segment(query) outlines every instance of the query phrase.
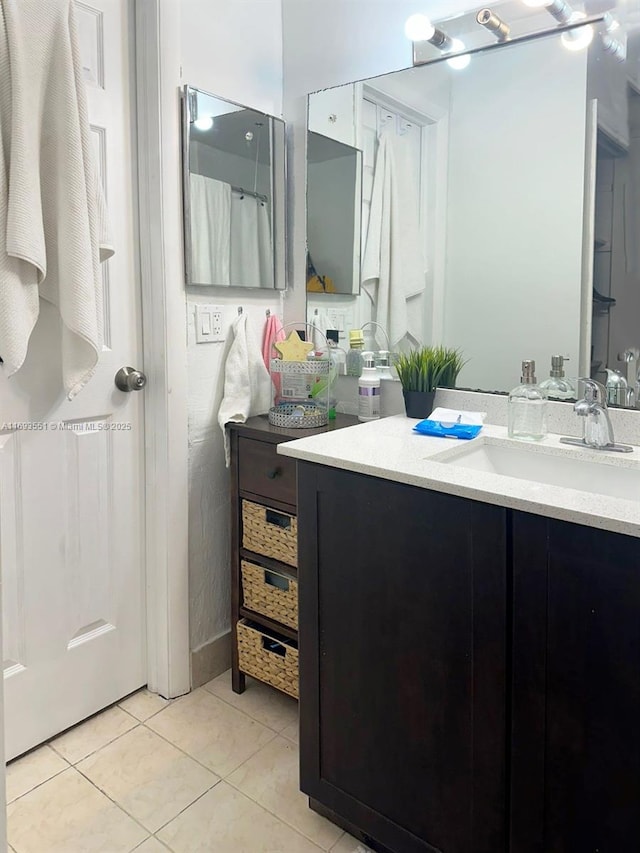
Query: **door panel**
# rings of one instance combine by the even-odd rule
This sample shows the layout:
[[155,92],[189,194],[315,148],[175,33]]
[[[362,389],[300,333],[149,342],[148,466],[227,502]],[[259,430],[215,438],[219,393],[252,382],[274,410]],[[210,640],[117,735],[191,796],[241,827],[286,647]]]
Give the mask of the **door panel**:
[[113,382],[116,371],[125,364],[141,368],[141,320],[134,239],[134,155],[132,144],[130,45],[132,34],[127,0],[93,0],[76,5],[93,139],[109,210],[115,255],[103,265],[105,344],[95,375],[72,402],[65,398],[60,379],[58,313],[47,303],[41,302],[40,317],[31,339],[26,364],[10,381],[0,375],[0,564],[2,571],[6,746],[7,759],[21,753],[138,688],[146,682],[143,531],[143,466],[144,432],[142,394],[118,392]]
[[504,849],[506,582],[505,509],[357,474],[299,463],[299,487],[301,703],[301,783],[303,791],[390,849],[410,853],[495,853]]
[[514,670],[512,778],[512,853],[574,853],[579,850],[607,853],[637,849],[640,832],[640,731],[637,724],[640,708],[640,539],[514,512]]

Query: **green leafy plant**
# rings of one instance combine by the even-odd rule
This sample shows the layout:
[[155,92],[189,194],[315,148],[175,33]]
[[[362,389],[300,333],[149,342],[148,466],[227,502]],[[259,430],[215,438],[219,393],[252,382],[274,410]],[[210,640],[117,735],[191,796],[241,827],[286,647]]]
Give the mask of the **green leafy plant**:
[[395,366],[404,391],[433,392],[438,387],[450,388],[455,387],[456,380],[462,368],[466,363],[460,350],[439,346],[435,347],[424,347],[412,351],[407,354],[401,353],[397,358]]

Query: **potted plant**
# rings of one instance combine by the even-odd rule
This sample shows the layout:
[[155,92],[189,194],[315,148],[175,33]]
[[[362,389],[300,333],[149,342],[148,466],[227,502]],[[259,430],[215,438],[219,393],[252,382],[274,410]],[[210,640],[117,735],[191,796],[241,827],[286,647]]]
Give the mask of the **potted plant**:
[[437,346],[435,347],[423,347],[412,351],[407,354],[402,353],[397,357],[396,366],[397,372],[402,385],[407,417],[424,419],[432,412],[437,387],[453,388],[460,372],[465,363],[460,350]]

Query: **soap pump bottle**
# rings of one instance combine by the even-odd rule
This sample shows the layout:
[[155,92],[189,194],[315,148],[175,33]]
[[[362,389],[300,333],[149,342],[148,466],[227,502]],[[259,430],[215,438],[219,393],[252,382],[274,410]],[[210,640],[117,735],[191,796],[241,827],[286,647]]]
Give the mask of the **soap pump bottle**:
[[350,348],[346,356],[346,374],[350,376],[360,377],[363,367],[363,359],[364,337],[362,330],[357,329],[349,331]]
[[568,356],[557,355],[551,357],[551,368],[549,378],[540,383],[540,388],[545,391],[549,399],[564,400],[570,399],[575,397],[575,390],[570,381],[565,378],[564,366],[564,362],[569,360]]
[[508,398],[508,431],[509,437],[531,441],[543,439],[547,433],[547,397],[545,391],[537,385],[535,373],[535,360],[523,360],[522,365],[521,384],[511,391]]
[[375,420],[380,418],[380,378],[375,363],[374,352],[363,352],[363,370],[358,382],[358,416],[359,420],[365,422]]

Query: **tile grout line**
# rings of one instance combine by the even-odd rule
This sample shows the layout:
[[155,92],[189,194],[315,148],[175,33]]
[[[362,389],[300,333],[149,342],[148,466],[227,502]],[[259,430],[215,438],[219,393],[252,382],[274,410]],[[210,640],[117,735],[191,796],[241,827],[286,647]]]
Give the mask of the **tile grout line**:
[[[291,824],[228,781],[228,778],[279,736],[296,748],[300,748],[295,741],[281,733],[292,724],[288,721],[279,729],[265,723],[203,686],[183,696],[168,700],[166,706],[155,711],[144,720],[140,720],[117,702],[70,728],[64,733],[71,732],[115,706],[135,723],[132,727],[102,744],[74,762],[68,759],[53,746],[53,740],[41,744],[35,749],[47,746],[67,765],[42,782],[34,786],[10,802],[15,803],[38,788],[69,770],[76,770],[90,785],[104,796],[120,811],[131,819],[147,835],[134,850],[141,846],[153,837],[160,843],[165,843],[155,836],[224,780],[234,790],[302,838],[324,853],[328,852]],[[78,765],[137,729],[143,727],[214,776],[216,781],[178,813],[153,832],[146,827],[81,770]],[[218,773],[163,735],[146,724],[165,711],[178,700],[194,693],[199,689],[203,690],[209,695],[249,721],[259,725],[272,734],[270,738],[250,755],[224,775]],[[341,835],[333,846],[340,841]]]
[[36,784],[28,790],[11,800],[7,800],[6,804],[7,808],[20,800],[24,797],[58,776],[70,769],[73,769],[73,766],[67,763],[67,767],[60,769],[51,776],[41,782]]
[[[203,690],[209,695],[222,702],[227,706],[231,708],[235,711],[242,714],[255,722],[278,733],[279,731],[252,716],[251,714],[235,705],[217,694],[207,689],[205,684],[196,690]],[[288,724],[287,724],[282,728],[286,728]],[[236,695],[242,695],[241,693]]]
[[[230,707],[237,711],[239,711],[247,716],[251,719],[279,734],[292,723],[286,723],[283,728],[278,730],[264,723],[252,716],[247,712],[238,707],[212,691],[207,690],[206,685],[202,685],[202,688],[195,688],[206,690],[206,692],[223,702]],[[270,689],[276,690],[276,688],[272,688]],[[242,695],[241,693],[236,695]]]
[[268,740],[246,759],[242,761],[239,765],[235,767],[224,776],[214,770],[209,766],[201,762],[198,758],[187,752],[181,747],[174,743],[166,737],[153,729],[149,728],[149,731],[156,735],[179,751],[212,774],[218,777],[218,781],[226,780],[227,776],[233,773],[248,760],[260,751],[265,746],[273,741],[279,735],[270,729],[274,736]]
[[331,853],[331,851],[342,837],[342,835],[334,842],[330,848],[323,847],[299,828],[292,824],[287,819],[276,813],[262,803],[256,800],[249,794],[241,789],[235,784],[228,779],[223,780],[238,792],[249,799],[265,811],[270,814],[279,821],[293,830],[299,835],[312,844],[324,853]]
[[[283,819],[276,815],[264,806],[226,780],[221,778],[218,782],[224,782],[234,789],[233,790],[240,794],[262,810],[276,819],[280,823],[292,830],[302,838],[306,840],[323,853],[330,853],[330,850],[321,847]],[[169,821],[154,833],[154,837],[171,823],[213,789],[214,785],[209,791],[205,792],[195,800],[188,806],[183,809],[176,817]],[[164,844],[165,842],[158,838],[159,841]]]
[[[223,779],[219,775],[167,740],[151,729],[146,730],[156,735],[183,755],[193,761],[200,767],[206,770],[215,777],[215,781],[200,795],[180,811],[176,816],[165,823],[158,829],[154,831],[150,830],[145,826],[121,804],[114,800],[108,792],[104,790],[78,767],[74,767],[90,784],[103,794],[121,810],[130,817],[147,832],[151,836],[158,832],[175,818],[199,799],[215,787]],[[132,729],[115,739],[117,740],[134,730]],[[116,742],[114,740],[104,746],[108,746]],[[140,727],[147,728],[142,723]]]
[[[73,762],[68,759],[57,750],[53,744],[55,739],[47,742],[42,745],[47,745],[61,758],[66,761],[70,766],[74,767],[79,763],[97,752],[104,747],[114,742],[124,735],[138,727],[141,723],[132,715],[120,708],[118,708],[136,723],[130,728],[107,741],[80,758]],[[101,714],[117,706],[113,705],[94,715],[68,729],[60,735],[56,736],[56,739],[79,728],[90,720],[97,718]]]

